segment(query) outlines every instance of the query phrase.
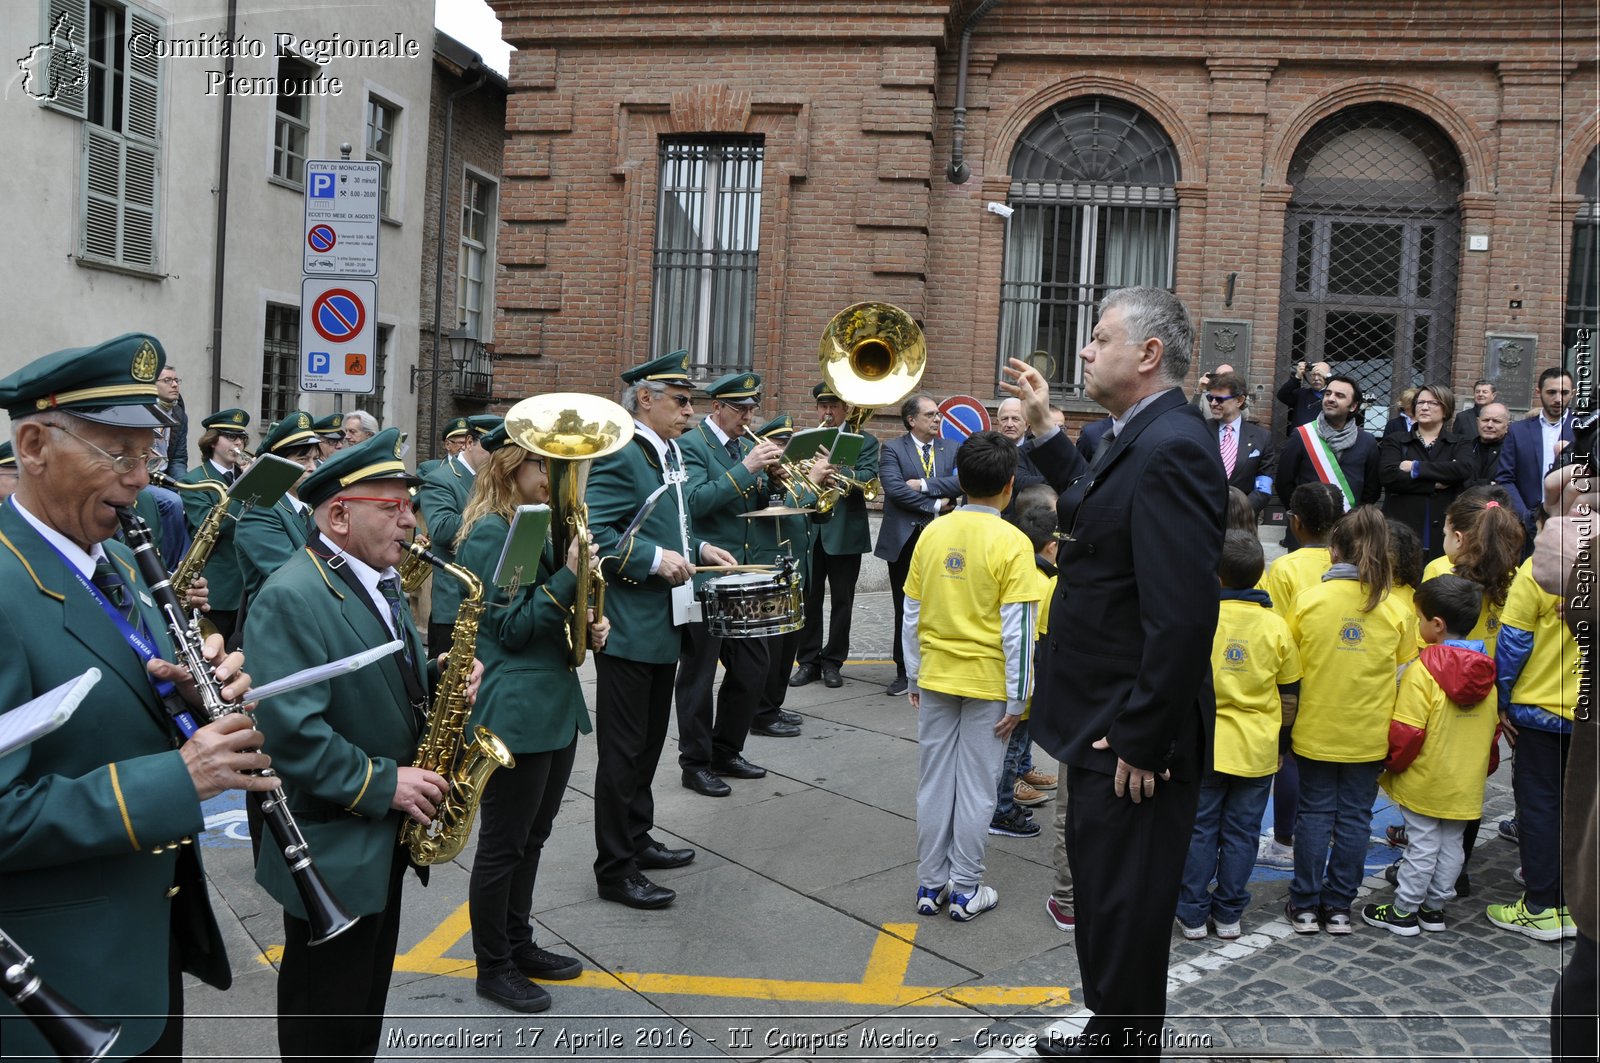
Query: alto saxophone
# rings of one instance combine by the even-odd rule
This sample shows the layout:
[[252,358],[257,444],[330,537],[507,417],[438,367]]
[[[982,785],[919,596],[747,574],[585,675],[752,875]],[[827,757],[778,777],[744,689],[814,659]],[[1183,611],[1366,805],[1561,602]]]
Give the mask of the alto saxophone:
[[502,740],[482,725],[474,728],[470,744],[463,739],[469,715],[466,690],[472,668],[479,620],[484,607],[482,582],[469,570],[446,562],[417,542],[406,543],[406,552],[458,579],[465,593],[452,631],[452,644],[413,763],[444,777],[450,785],[429,826],[406,820],[400,837],[416,865],[433,865],[454,859],[466,845],[489,776],[499,767],[513,767],[516,761]]
[[228,487],[215,481],[209,480],[192,483],[178,481],[162,473],[153,473],[150,480],[159,486],[182,492],[208,492],[215,495],[216,499],[200,526],[196,529],[189,548],[171,575],[171,585],[180,602],[184,601],[188,592],[200,575],[214,550],[229,509],[230,500]]
[[[432,572],[432,566],[418,554],[407,552],[399,567],[398,571],[403,593],[414,594],[420,591]],[[413,541],[422,548],[430,548],[431,542],[427,536],[417,534]]]

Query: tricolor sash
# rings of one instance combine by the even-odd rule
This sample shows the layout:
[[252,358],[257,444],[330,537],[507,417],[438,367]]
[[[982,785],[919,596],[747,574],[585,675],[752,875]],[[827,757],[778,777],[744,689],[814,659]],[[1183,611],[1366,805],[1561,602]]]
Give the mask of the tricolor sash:
[[1335,454],[1324,439],[1316,432],[1314,421],[1296,427],[1304,448],[1321,483],[1336,485],[1341,491],[1344,499],[1346,513],[1353,507],[1356,500]]

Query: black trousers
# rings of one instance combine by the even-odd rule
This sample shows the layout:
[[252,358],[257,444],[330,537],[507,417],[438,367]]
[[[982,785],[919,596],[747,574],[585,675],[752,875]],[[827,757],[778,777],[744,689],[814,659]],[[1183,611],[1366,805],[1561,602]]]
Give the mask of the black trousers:
[[[829,664],[838,669],[848,656],[852,612],[861,565],[861,555],[856,553],[836,555],[826,553],[819,538],[812,551],[811,578],[805,588],[805,624],[799,634],[796,655],[800,664]],[[825,592],[829,603],[826,643],[823,634],[823,607]]]
[[1165,1015],[1171,929],[1198,802],[1197,783],[1158,782],[1155,795],[1137,804],[1115,796],[1111,776],[1071,766],[1067,768],[1066,850],[1075,889],[1077,928],[1074,934],[1086,1005],[1096,1013],[1083,1032],[1095,1054],[1150,1059],[1158,1058]]
[[649,846],[654,806],[651,788],[671,717],[676,662],[657,664],[633,661],[601,653],[595,655],[597,682],[595,709],[596,766],[594,783],[596,858],[594,866],[597,882],[621,881],[637,872],[636,854]]
[[1597,1014],[1600,1010],[1600,956],[1595,943],[1580,932],[1572,945],[1569,961],[1556,986],[1552,1001],[1551,1028],[1551,1047],[1553,1059],[1558,1063],[1567,1060],[1594,1060],[1597,1056]]
[[184,984],[180,944],[175,933],[169,943],[168,1000],[168,1011],[166,1024],[154,1043],[136,1058],[181,1063],[184,1057]]
[[[679,740],[679,765],[685,770],[699,770],[742,753],[766,678],[768,659],[766,639],[722,638],[710,635],[704,622],[684,626],[683,649],[679,659],[675,687]],[[712,693],[719,659],[725,668],[724,678],[717,693],[714,714]]]
[[767,644],[768,665],[760,698],[760,702],[754,718],[755,724],[769,724],[778,720],[789,688],[788,680],[794,666],[797,649],[804,633],[803,630],[761,640]]
[[920,538],[922,527],[917,526],[903,546],[898,558],[888,563],[888,572],[894,610],[893,655],[897,677],[906,677],[906,671],[903,646],[904,589],[915,547]]
[[563,749],[532,753],[515,752],[516,766],[495,770],[485,786],[479,812],[478,842],[469,884],[469,907],[475,956],[479,973],[511,961],[514,950],[533,944],[531,920],[532,900],[543,846],[549,837],[574,763],[577,732]]
[[278,1034],[282,1059],[374,1059],[379,1048],[387,996],[398,942],[401,890],[407,863],[405,851],[397,846],[393,851],[387,898],[382,912],[362,916],[355,925],[338,936],[314,947],[309,945],[310,924],[285,912],[285,945],[278,978]]

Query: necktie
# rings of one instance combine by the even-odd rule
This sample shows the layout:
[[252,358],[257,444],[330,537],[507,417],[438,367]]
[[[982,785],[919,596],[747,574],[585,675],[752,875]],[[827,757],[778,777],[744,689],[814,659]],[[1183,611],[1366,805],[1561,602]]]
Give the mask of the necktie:
[[408,666],[414,664],[409,641],[403,621],[403,611],[406,607],[400,580],[396,575],[381,578],[377,586],[388,605],[395,636],[403,640],[405,644],[403,652]]
[[731,438],[726,441],[725,447],[731,459],[736,463],[742,461],[743,456],[737,439]]
[[1221,436],[1220,449],[1226,475],[1231,479],[1235,467],[1237,455],[1237,440],[1234,434],[1234,425],[1230,423],[1224,425],[1221,430]]
[[1108,431],[1102,438],[1096,448],[1094,456],[1087,473],[1091,479],[1102,469],[1109,459],[1116,433]]
[[95,562],[95,569],[91,579],[94,584],[129,623],[134,623],[135,611],[126,587],[109,559],[103,555]]
[[925,443],[921,445],[921,465],[926,477],[932,477],[934,474],[934,461],[931,444]]

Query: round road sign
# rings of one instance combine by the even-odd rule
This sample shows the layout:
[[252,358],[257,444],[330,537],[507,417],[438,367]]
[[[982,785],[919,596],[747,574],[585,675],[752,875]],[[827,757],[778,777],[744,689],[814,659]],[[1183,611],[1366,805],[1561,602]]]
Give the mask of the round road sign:
[[973,397],[958,395],[945,400],[938,408],[941,416],[940,431],[941,437],[960,443],[975,432],[990,429],[990,418],[982,402]]
[[313,250],[319,253],[325,253],[333,249],[337,242],[337,236],[334,229],[330,226],[325,224],[319,224],[312,227],[308,232],[307,243]]
[[312,323],[318,334],[331,343],[349,342],[361,333],[365,325],[366,309],[359,297],[349,290],[336,288],[325,292],[317,298],[312,307]]

